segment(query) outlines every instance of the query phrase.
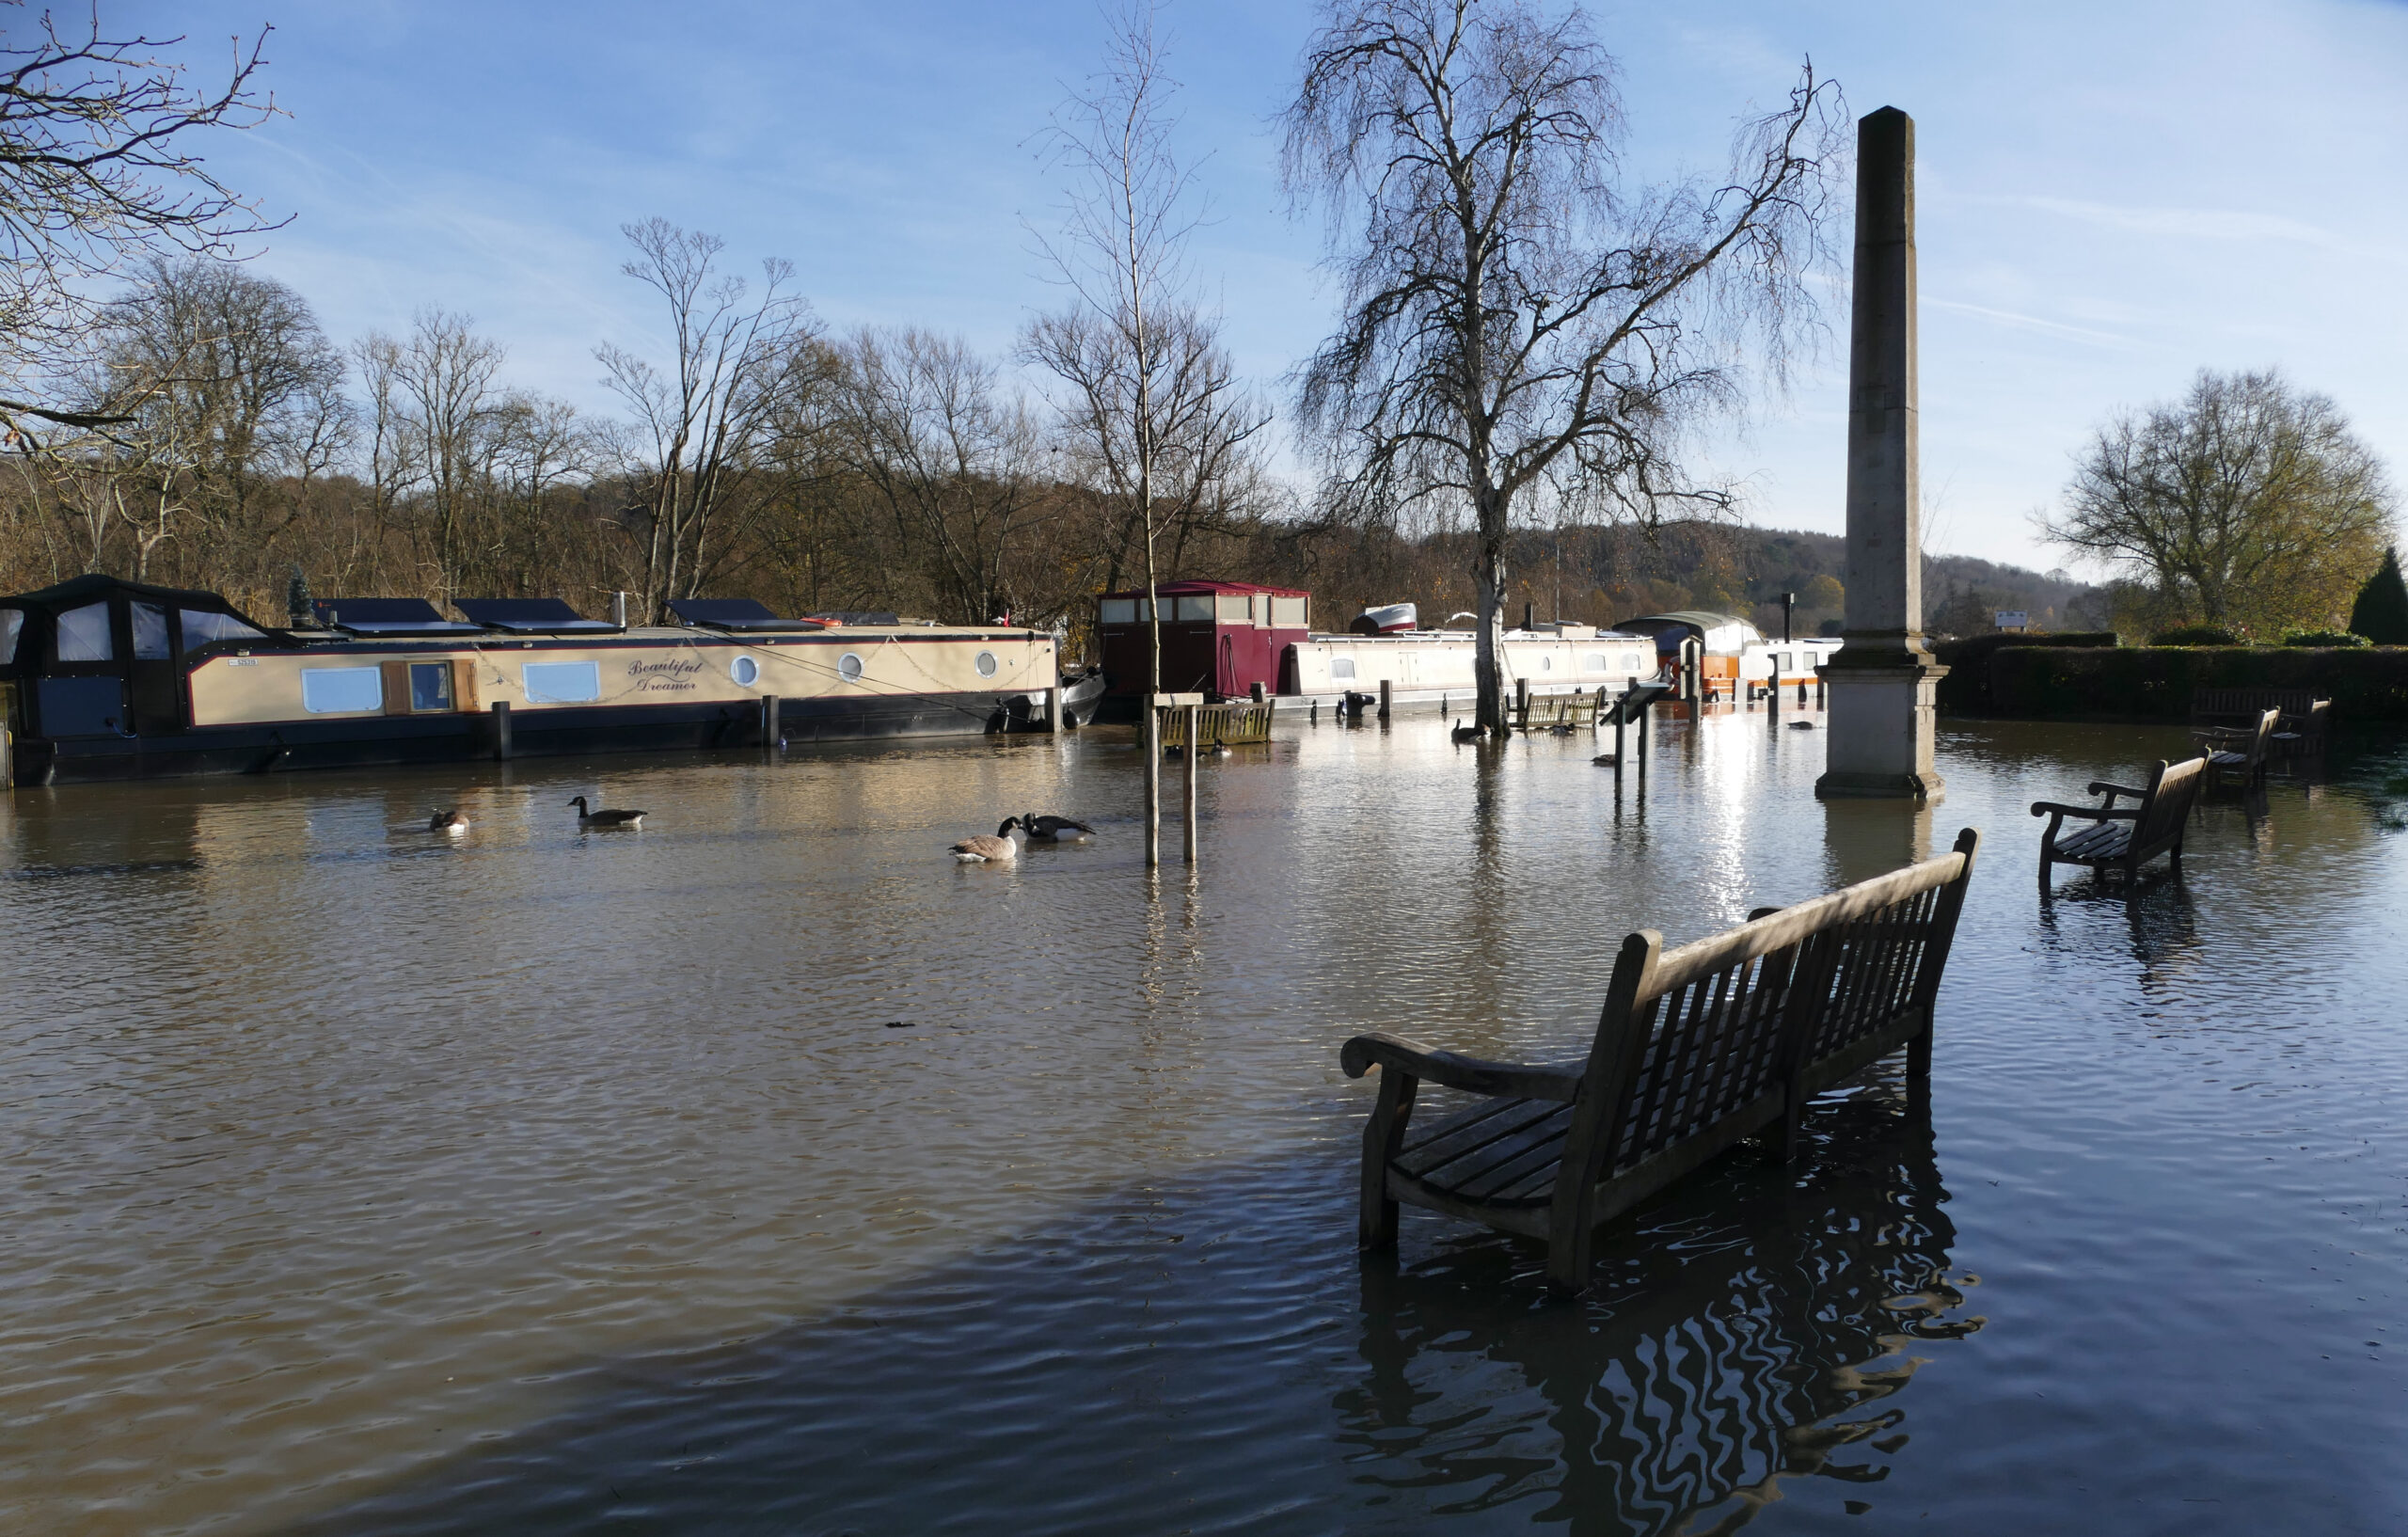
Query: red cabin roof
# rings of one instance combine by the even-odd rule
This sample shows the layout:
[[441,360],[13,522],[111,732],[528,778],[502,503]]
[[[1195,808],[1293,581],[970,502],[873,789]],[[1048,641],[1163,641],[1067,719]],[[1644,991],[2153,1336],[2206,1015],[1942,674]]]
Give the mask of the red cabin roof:
[[[1164,596],[1186,595],[1266,594],[1276,596],[1310,597],[1308,591],[1243,582],[1184,579],[1156,583],[1155,592]],[[1149,594],[1144,587],[1100,594],[1099,598],[1144,598]]]

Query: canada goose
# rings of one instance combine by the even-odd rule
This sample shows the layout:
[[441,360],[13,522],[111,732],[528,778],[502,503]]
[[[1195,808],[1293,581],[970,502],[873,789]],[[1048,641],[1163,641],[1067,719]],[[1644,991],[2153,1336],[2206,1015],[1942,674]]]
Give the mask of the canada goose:
[[1616,755],[1612,753],[1599,754],[1592,758],[1592,763],[1599,766],[1613,766],[1617,764],[1618,760]]
[[430,832],[457,836],[466,834],[471,824],[459,808],[452,808],[435,813],[429,817],[428,828]]
[[1225,743],[1215,743],[1212,749],[1211,755],[1217,758],[1222,758],[1233,756],[1233,750]]
[[1016,820],[1032,842],[1080,842],[1093,836],[1096,830],[1085,823],[1053,815],[1023,815]]
[[587,799],[581,796],[572,800],[569,804],[577,809],[579,828],[621,829],[638,829],[647,813],[642,810],[623,810],[617,809],[589,810]]
[[1013,829],[1022,825],[1020,817],[1008,817],[1000,825],[996,834],[974,836],[950,846],[950,851],[957,862],[963,864],[1009,863],[1017,859],[1018,846],[1009,836]]
[[1452,740],[1459,744],[1480,740],[1489,736],[1488,729],[1483,725],[1462,724],[1454,726],[1451,730]]
[[1798,730],[1811,730],[1815,729],[1815,723],[1810,721],[1789,721],[1789,729]]

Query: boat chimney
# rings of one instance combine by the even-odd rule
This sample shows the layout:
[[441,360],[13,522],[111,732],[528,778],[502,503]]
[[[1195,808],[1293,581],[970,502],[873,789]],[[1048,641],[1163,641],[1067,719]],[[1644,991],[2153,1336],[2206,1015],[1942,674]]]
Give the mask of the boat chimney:
[[617,626],[624,629],[627,624],[627,592],[618,591],[612,594],[611,614],[612,623]]

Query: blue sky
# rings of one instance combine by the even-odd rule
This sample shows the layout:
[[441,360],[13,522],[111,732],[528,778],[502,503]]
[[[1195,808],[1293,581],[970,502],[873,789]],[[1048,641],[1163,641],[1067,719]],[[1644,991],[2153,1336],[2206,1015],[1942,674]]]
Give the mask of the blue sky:
[[[231,35],[273,22],[268,79],[288,117],[212,148],[212,165],[292,224],[265,240],[257,263],[302,292],[337,341],[403,325],[424,305],[467,312],[510,348],[512,380],[608,414],[593,346],[655,342],[656,316],[619,268],[621,223],[656,214],[725,237],[732,259],[788,256],[816,309],[833,326],[913,323],[1003,352],[1031,311],[1056,302],[1026,233],[1054,200],[1033,142],[1064,88],[1097,66],[1104,27],[1091,0],[894,0],[873,5],[182,2],[106,7],[112,21],[192,39],[182,55],[214,62]],[[1739,116],[1779,103],[1808,54],[1861,113],[1893,103],[1919,121],[1923,452],[1929,547],[2046,567],[2060,561],[2034,539],[2030,515],[2055,497],[2083,433],[2110,410],[2178,395],[2196,369],[2273,365],[2336,398],[2399,474],[2408,473],[2408,6],[2355,0],[1984,6],[1687,0],[1678,5],[1592,4],[1598,33],[1623,63],[1636,167],[1713,169]],[[1182,137],[1216,213],[1195,251],[1243,369],[1270,392],[1331,323],[1317,218],[1291,219],[1279,196],[1271,119],[1289,91],[1313,11],[1302,4],[1172,1],[1173,71],[1184,83]],[[1719,468],[1745,479],[1752,522],[1837,531],[1842,526],[1845,354],[1834,346],[1710,451]]]

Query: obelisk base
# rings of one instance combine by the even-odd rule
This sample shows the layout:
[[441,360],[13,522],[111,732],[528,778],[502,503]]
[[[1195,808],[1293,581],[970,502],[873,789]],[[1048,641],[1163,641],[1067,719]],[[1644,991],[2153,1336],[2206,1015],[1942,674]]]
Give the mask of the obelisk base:
[[1935,802],[1943,795],[1944,784],[1935,768],[1936,683],[1949,669],[1928,660],[1926,654],[1893,650],[1891,659],[1848,665],[1845,647],[1821,672],[1829,687],[1827,727],[1827,772],[1816,782],[1815,794],[1822,799],[1902,799]]

